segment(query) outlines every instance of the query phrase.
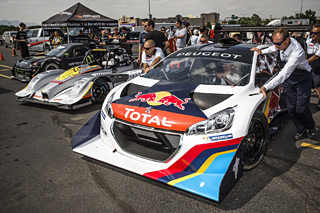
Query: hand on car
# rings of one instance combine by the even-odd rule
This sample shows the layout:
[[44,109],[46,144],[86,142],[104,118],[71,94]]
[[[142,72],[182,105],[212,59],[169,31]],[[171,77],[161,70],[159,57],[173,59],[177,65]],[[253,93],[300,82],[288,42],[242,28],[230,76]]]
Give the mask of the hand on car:
[[259,55],[263,54],[262,53],[260,49],[258,48],[254,47],[249,50],[253,51],[256,51],[258,54]]
[[264,86],[263,86],[259,89],[259,93],[263,93],[264,98],[266,99],[267,98],[267,94],[266,90]]

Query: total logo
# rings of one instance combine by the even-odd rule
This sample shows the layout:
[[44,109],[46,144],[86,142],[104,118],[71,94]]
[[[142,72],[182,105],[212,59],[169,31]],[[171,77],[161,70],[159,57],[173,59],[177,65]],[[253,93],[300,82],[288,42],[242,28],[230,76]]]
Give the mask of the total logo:
[[146,102],[150,105],[152,106],[156,106],[164,104],[164,105],[168,106],[172,104],[176,107],[182,110],[183,110],[186,108],[182,105],[188,103],[188,101],[191,99],[189,98],[185,98],[184,101],[168,92],[164,91],[159,91],[161,92],[143,94],[140,92],[138,92],[135,96],[135,98],[129,100],[129,102],[137,101]]
[[152,115],[144,113],[140,113],[134,110],[135,109],[125,108],[126,113],[125,114],[125,118],[128,119],[128,118],[133,121],[140,121],[141,123],[151,125],[156,124],[157,126],[172,127],[172,124],[176,123],[172,121],[167,121],[167,117],[152,116]]

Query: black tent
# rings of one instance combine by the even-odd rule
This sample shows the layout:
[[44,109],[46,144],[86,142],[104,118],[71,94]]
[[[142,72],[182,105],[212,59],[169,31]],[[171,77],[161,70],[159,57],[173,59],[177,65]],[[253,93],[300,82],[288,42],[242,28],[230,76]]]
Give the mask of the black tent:
[[77,3],[68,9],[55,15],[51,17],[45,21],[42,22],[42,26],[45,27],[111,27],[116,26],[118,25],[118,21],[114,19],[104,16],[86,7],[80,3]]

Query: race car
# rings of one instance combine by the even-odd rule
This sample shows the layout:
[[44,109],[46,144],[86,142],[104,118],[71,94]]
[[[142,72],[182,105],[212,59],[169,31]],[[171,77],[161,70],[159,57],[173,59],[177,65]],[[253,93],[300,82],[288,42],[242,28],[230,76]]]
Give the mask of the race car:
[[[131,80],[113,89],[106,98],[100,111],[89,120],[74,136],[72,140],[73,151],[89,157],[106,163],[218,202],[221,202],[243,174],[243,171],[253,169],[261,162],[267,150],[269,140],[278,132],[288,119],[286,107],[281,100],[282,90],[281,86],[269,92],[267,100],[259,92],[259,86],[275,76],[280,67],[277,55],[268,55],[264,57],[258,57],[257,53],[249,50],[255,45],[240,44],[232,40],[227,42],[206,44],[201,46],[192,46],[184,48],[170,55],[156,65],[147,73]],[[261,49],[268,47],[260,45]]]
[[102,102],[110,90],[115,86],[142,73],[141,69],[136,69],[138,66],[133,58],[128,55],[125,50],[119,47],[112,47],[105,49],[93,49],[88,51],[85,58],[82,60],[86,63],[68,70],[67,71],[59,69],[46,71],[39,74],[34,77],[25,88],[15,94],[17,96],[16,100],[22,102],[29,102],[52,105],[65,109],[72,109],[89,104],[93,102]]
[[13,75],[19,80],[23,82],[27,82],[31,80],[34,76],[44,71],[56,69],[60,69],[67,70],[73,67],[80,65],[84,59],[85,53],[89,50],[89,46],[82,43],[70,43],[68,44],[63,44],[53,49],[49,52],[44,55],[40,56],[30,56],[25,59],[18,60],[12,70]]

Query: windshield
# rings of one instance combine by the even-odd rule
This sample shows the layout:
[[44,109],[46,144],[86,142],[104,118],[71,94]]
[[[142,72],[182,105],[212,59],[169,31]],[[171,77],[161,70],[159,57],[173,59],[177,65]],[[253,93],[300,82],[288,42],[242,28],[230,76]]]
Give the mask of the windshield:
[[61,45],[59,46],[58,47],[53,49],[47,53],[45,54],[48,56],[56,56],[60,57],[64,55],[66,51],[67,51],[66,46]]
[[178,82],[189,83],[203,84],[214,85],[230,85],[243,86],[248,84],[250,78],[251,64],[241,62],[222,59],[211,58],[205,57],[187,57],[185,58],[170,58],[166,59],[160,63],[154,68],[144,75],[144,77],[150,78],[158,80],[166,80]]

